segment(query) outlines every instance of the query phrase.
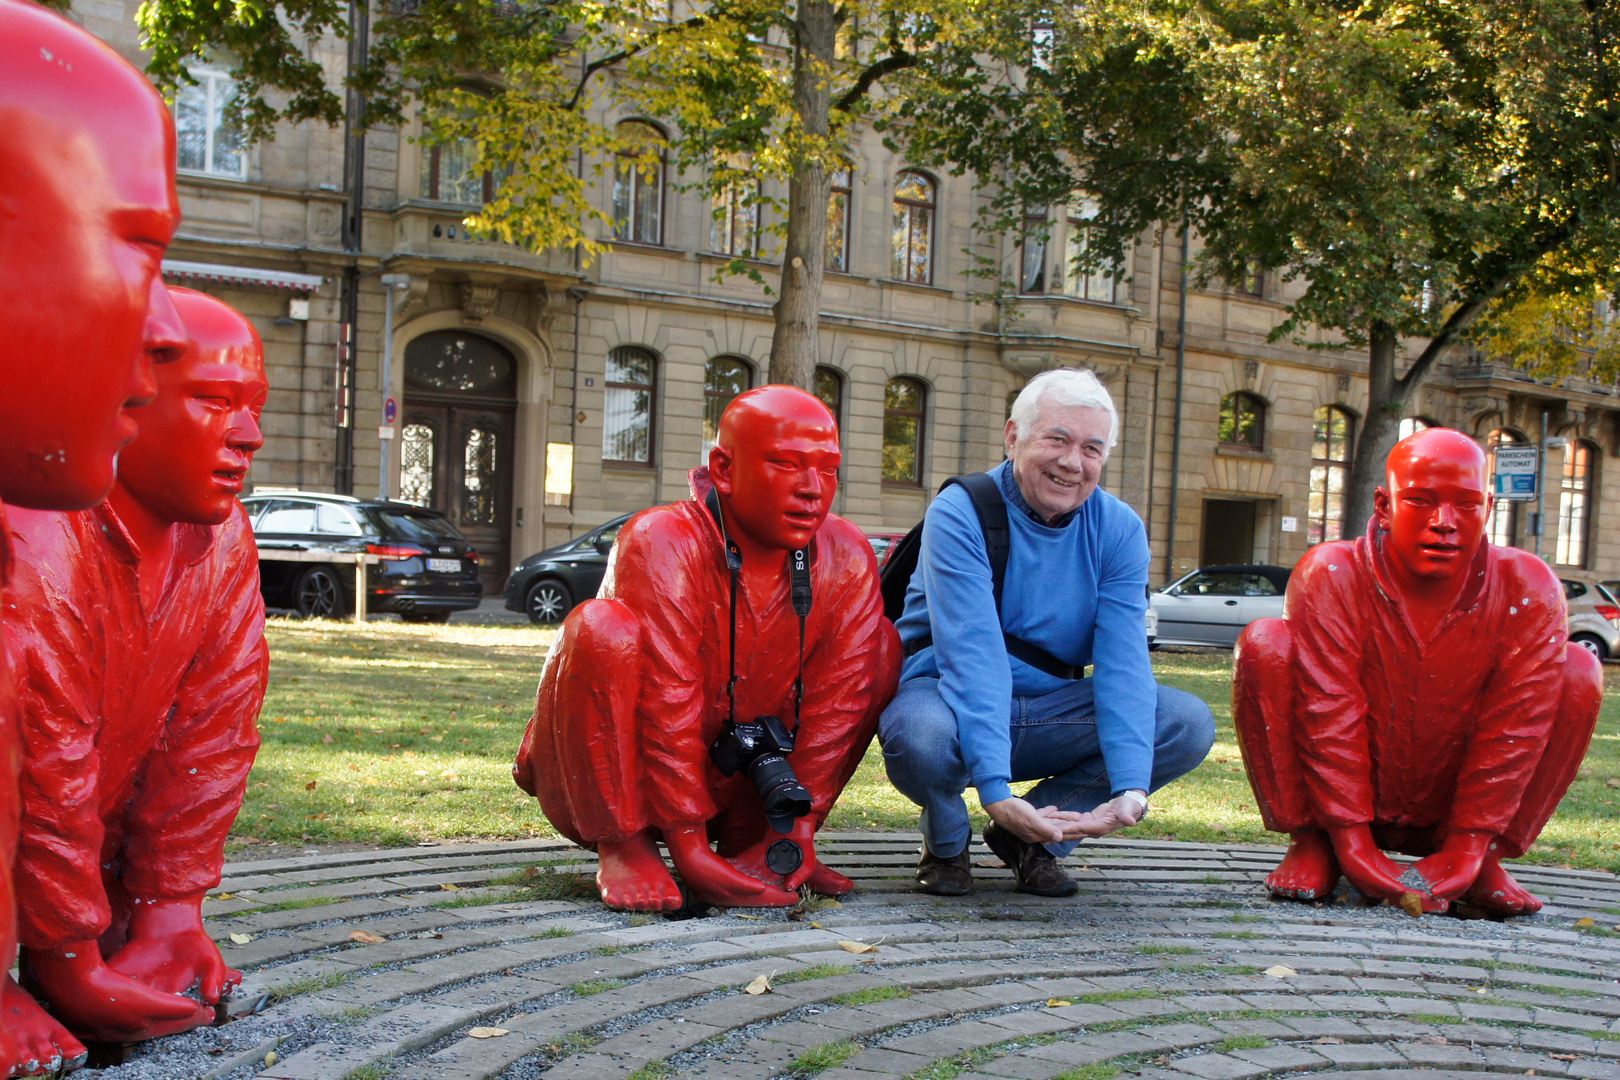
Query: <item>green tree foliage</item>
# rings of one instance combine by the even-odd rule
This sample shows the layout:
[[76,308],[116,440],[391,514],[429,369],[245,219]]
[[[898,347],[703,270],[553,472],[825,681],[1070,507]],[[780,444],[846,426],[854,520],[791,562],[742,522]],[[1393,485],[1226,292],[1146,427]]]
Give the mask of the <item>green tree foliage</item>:
[[980,0],[713,0],[689,12],[665,0],[555,0],[388,0],[369,22],[370,49],[342,84],[315,59],[315,47],[330,37],[352,42],[362,31],[358,12],[333,0],[217,0],[145,0],[139,17],[155,80],[170,90],[188,80],[184,62],[196,55],[218,55],[229,63],[242,91],[234,108],[252,137],[265,138],[277,119],[339,122],[358,100],[363,124],[398,124],[420,106],[430,141],[462,140],[473,149],[472,168],[502,177],[495,199],[469,218],[469,224],[507,242],[599,252],[610,216],[589,188],[618,154],[638,155],[649,170],[664,148],[634,141],[593,119],[607,101],[662,121],[674,132],[666,151],[684,185],[714,198],[718,217],[729,194],[763,215],[763,237],[721,272],[745,272],[769,288],[760,258],[782,260],[770,378],[809,387],[815,363],[831,172],[844,167],[855,125],[880,118],[909,87],[926,84],[936,60],[951,74],[978,43],[1003,32],[1027,39],[1027,21],[1002,4],[988,14]]
[[990,211],[1009,227],[1025,206],[1056,202],[1074,185],[1098,203],[1087,262],[1115,261],[1154,222],[1189,227],[1201,243],[1195,270],[1199,282],[1240,280],[1257,265],[1305,287],[1274,334],[1317,346],[1368,349],[1372,398],[1352,468],[1350,520],[1363,520],[1405,406],[1442,352],[1479,321],[1504,327],[1516,306],[1540,297],[1613,290],[1620,259],[1620,103],[1616,102],[1615,5],[1607,0],[1554,0],[1313,2],[1309,0],[1103,0],[1064,9],[1050,57],[1021,83],[1002,82],[963,63],[954,81],[940,77],[900,106],[914,155],[960,163],[985,184],[999,183]]

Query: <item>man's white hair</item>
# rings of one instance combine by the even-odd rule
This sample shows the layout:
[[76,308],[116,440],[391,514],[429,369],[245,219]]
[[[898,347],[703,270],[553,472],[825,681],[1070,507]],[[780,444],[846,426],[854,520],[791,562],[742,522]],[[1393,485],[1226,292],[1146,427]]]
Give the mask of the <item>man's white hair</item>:
[[1108,447],[1118,444],[1119,416],[1110,394],[1090,370],[1063,368],[1040,373],[1032,379],[1020,393],[1012,406],[1010,417],[1015,426],[1018,440],[1022,441],[1032,429],[1042,405],[1049,404],[1067,407],[1099,408],[1108,414],[1110,425]]

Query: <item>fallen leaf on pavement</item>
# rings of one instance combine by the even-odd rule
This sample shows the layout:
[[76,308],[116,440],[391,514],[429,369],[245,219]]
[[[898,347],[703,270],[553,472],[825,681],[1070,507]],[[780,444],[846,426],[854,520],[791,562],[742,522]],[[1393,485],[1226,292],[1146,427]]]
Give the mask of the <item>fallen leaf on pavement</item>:
[[456,891],[460,891],[461,887],[451,883],[446,882],[441,884],[441,890],[453,892]]
[[355,930],[348,935],[349,939],[366,945],[383,943],[387,940],[385,937],[363,930]]
[[1312,1041],[1319,1045],[1337,1045],[1344,1044],[1345,1040],[1341,1037],[1329,1036],[1323,1036]]
[[751,920],[759,920],[763,918],[763,916],[737,913],[736,917]]
[[1549,1056],[1555,1060],[1567,1062],[1573,1062],[1577,1060],[1577,1056],[1572,1054],[1550,1054]]
[[476,1027],[469,1030],[467,1034],[470,1038],[485,1039],[500,1037],[510,1034],[508,1029],[493,1027]]
[[1581,929],[1591,928],[1596,925],[1595,920],[1588,917],[1584,917],[1575,921],[1574,926]]
[[820,930],[825,928],[818,922],[813,921],[809,924],[811,928]]
[[1068,1000],[1057,998],[1048,999],[1047,1007],[1060,1007],[1069,1006],[1074,1003]]
[[248,944],[254,940],[254,935],[243,933],[231,933],[230,940],[233,944],[240,945]]
[[1299,973],[1294,968],[1278,964],[1264,970],[1263,974],[1277,978],[1283,978],[1295,976]]
[[1422,896],[1418,893],[1409,891],[1403,893],[1399,901],[1399,906],[1409,915],[1414,918],[1422,917]]
[[770,982],[770,975],[760,975],[746,986],[745,992],[751,995],[760,995],[774,992]]
[[264,1061],[265,1067],[270,1067],[275,1065],[280,1060],[280,1056],[275,1051],[271,1051],[266,1054]]
[[848,952],[857,954],[872,953],[878,951],[876,944],[869,944],[861,942],[848,940],[840,940],[838,943],[839,947]]

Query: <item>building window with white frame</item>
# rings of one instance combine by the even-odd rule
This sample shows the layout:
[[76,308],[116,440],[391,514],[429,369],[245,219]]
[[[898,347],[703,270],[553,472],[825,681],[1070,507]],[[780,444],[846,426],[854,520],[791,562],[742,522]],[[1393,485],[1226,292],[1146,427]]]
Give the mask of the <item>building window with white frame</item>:
[[481,205],[493,200],[496,178],[489,172],[475,169],[476,151],[471,141],[458,139],[422,148],[421,197],[431,200],[470,205]]
[[1318,408],[1314,413],[1312,463],[1309,481],[1307,545],[1344,538],[1344,516],[1355,421],[1348,411],[1335,405]]
[[662,245],[662,216],[667,158],[667,139],[662,131],[650,124],[640,121],[623,121],[615,128],[622,147],[616,156],[613,187],[613,239],[653,245]]
[[1097,216],[1097,206],[1094,200],[1084,196],[1075,198],[1070,202],[1066,219],[1065,258],[1062,274],[1062,292],[1071,297],[1109,303],[1115,303],[1116,281],[1117,275],[1113,266],[1104,266],[1082,273],[1076,266],[1087,254],[1090,244],[1090,221]]
[[759,181],[739,179],[728,184],[714,196],[711,223],[711,252],[743,258],[756,257],[760,220]]
[[603,427],[603,461],[642,465],[652,464],[653,430],[657,359],[649,350],[624,345],[611,351],[607,359],[604,382]]
[[1581,439],[1571,439],[1565,444],[1563,465],[1559,491],[1559,528],[1556,551],[1556,562],[1564,566],[1584,568],[1587,562],[1587,545],[1594,487],[1594,454],[1591,445]]
[[892,276],[899,281],[927,285],[932,283],[931,265],[932,239],[936,208],[936,189],[933,181],[921,172],[906,170],[897,175],[893,205],[893,249]]
[[196,68],[190,72],[197,85],[182,87],[175,101],[175,118],[178,148],[177,164],[179,171],[236,179],[246,178],[246,145],[241,133],[225,121],[225,110],[235,92],[235,83],[224,72]]
[[852,197],[852,169],[847,166],[831,172],[825,257],[825,270],[835,272],[847,272],[850,218]]

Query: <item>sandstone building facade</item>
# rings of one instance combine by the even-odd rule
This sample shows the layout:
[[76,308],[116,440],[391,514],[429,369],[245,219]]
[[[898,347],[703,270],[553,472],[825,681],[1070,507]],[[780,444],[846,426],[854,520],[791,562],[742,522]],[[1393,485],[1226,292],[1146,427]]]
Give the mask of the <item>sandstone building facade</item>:
[[[613,249],[592,263],[476,239],[461,222],[489,181],[468,174],[456,146],[424,146],[413,130],[368,132],[361,140],[313,123],[283,127],[272,142],[243,148],[222,121],[229,86],[222,70],[198,66],[201,84],[177,101],[184,224],[165,265],[169,281],[214,293],[252,316],[266,344],[272,390],[250,484],[405,497],[444,508],[483,549],[492,592],[519,558],[638,508],[686,496],[686,472],[703,459],[717,412],[736,391],[762,381],[772,329],[769,297],[745,277],[716,281],[716,270],[750,242],[760,224],[675,188],[676,177],[646,178],[608,163],[594,194],[621,222]],[[838,511],[869,530],[905,531],[945,477],[998,463],[1009,395],[1046,367],[1091,366],[1119,402],[1124,426],[1103,481],[1147,522],[1156,585],[1204,562],[1294,562],[1312,541],[1361,527],[1340,521],[1338,493],[1367,397],[1364,356],[1267,342],[1287,292],[1267,276],[1219,290],[1188,289],[1182,318],[1180,239],[1170,231],[1144,236],[1118,276],[1068,274],[1064,255],[1085,239],[1085,207],[1053,207],[1053,236],[1042,251],[970,231],[977,196],[965,181],[920,171],[866,136],[835,193],[817,388],[838,411],[846,450]],[[1620,578],[1620,538],[1606,523],[1620,503],[1620,402],[1611,386],[1544,386],[1471,354],[1441,365],[1419,396],[1418,421],[1456,427],[1485,442],[1536,442],[1545,430],[1568,441],[1549,455],[1543,554],[1573,576]],[[76,0],[72,15],[139,64],[133,0]],[[965,248],[998,259],[1020,294],[997,304],[985,298]],[[1531,505],[1499,509],[1492,538],[1532,548]],[[321,57],[336,79],[346,58],[334,48]],[[648,124],[625,112],[603,121]]]

